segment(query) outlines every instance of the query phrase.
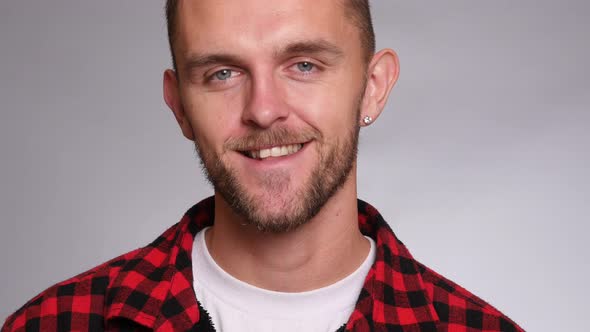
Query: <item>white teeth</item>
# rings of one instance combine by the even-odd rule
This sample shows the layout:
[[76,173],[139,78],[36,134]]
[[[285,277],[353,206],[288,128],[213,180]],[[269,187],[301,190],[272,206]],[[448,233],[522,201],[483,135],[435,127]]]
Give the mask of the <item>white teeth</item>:
[[269,149],[264,149],[259,151],[259,157],[262,159],[269,157],[271,154],[271,150]]
[[281,147],[275,147],[271,148],[271,156],[274,157],[278,157],[282,155],[281,152]]
[[293,144],[291,145],[277,146],[267,149],[248,151],[247,153],[251,158],[258,159],[264,159],[270,157],[279,157],[289,155],[294,153],[300,150],[303,146],[303,144]]

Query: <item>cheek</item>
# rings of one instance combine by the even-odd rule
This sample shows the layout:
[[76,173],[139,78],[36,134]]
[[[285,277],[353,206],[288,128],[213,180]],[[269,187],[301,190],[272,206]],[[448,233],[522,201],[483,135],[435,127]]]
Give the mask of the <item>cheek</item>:
[[[358,108],[358,97],[360,88],[353,87],[352,84],[329,82],[323,82],[319,83],[294,85],[288,89],[286,100],[290,107],[297,112],[298,116],[305,122],[323,132],[322,128],[329,131],[340,130],[344,127],[348,128],[357,121],[356,117]],[[323,135],[329,135],[327,132]]]
[[191,122],[195,136],[203,148],[209,150],[213,149],[218,153],[222,152],[224,142],[229,138],[238,130],[240,122],[240,107],[242,107],[241,99],[236,93],[222,92],[223,93],[193,94],[189,99],[185,107]]

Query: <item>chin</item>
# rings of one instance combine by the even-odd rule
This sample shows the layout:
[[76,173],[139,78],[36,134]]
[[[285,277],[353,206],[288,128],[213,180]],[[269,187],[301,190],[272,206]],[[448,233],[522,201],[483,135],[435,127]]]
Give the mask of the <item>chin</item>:
[[255,195],[256,199],[251,200],[246,209],[240,207],[237,212],[244,217],[246,223],[257,227],[258,230],[269,233],[282,233],[291,231],[308,222],[311,217],[304,205],[306,204],[300,199],[300,195],[284,193],[276,195],[269,195],[268,193],[261,195]]

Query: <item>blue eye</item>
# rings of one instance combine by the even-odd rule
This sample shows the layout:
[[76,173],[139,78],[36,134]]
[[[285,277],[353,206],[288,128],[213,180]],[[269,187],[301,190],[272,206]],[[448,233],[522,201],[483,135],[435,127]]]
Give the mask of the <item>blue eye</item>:
[[315,67],[314,64],[304,61],[306,62],[303,62],[297,63],[297,68],[302,72],[310,72]]
[[215,73],[214,72],[214,77],[218,80],[224,81],[225,80],[229,79],[232,75],[232,70],[228,69],[225,69],[218,71]]

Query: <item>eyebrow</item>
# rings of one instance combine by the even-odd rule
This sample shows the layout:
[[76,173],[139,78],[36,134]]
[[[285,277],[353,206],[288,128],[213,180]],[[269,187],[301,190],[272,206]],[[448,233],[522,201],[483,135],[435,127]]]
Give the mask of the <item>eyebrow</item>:
[[192,70],[212,65],[224,63],[230,63],[235,64],[243,62],[239,57],[229,54],[220,53],[218,54],[194,54],[187,57],[187,61],[185,67],[185,71],[188,72],[192,71]]
[[330,42],[323,39],[313,40],[299,41],[291,43],[287,45],[280,51],[275,53],[275,56],[282,55],[286,55],[302,53],[309,54],[319,54],[324,53],[331,56],[338,58],[343,56],[344,52],[341,48]]
[[[277,58],[285,57],[290,55],[303,54],[310,54],[314,55],[325,54],[331,57],[335,60],[342,57],[344,55],[344,51],[339,47],[334,44],[323,39],[318,39],[316,40],[309,40],[297,41],[290,43],[274,52],[273,56]],[[187,61],[185,67],[186,72],[208,66],[219,64],[234,64],[238,65],[246,62],[239,56],[227,53],[219,53],[203,54],[195,53],[187,56]]]

